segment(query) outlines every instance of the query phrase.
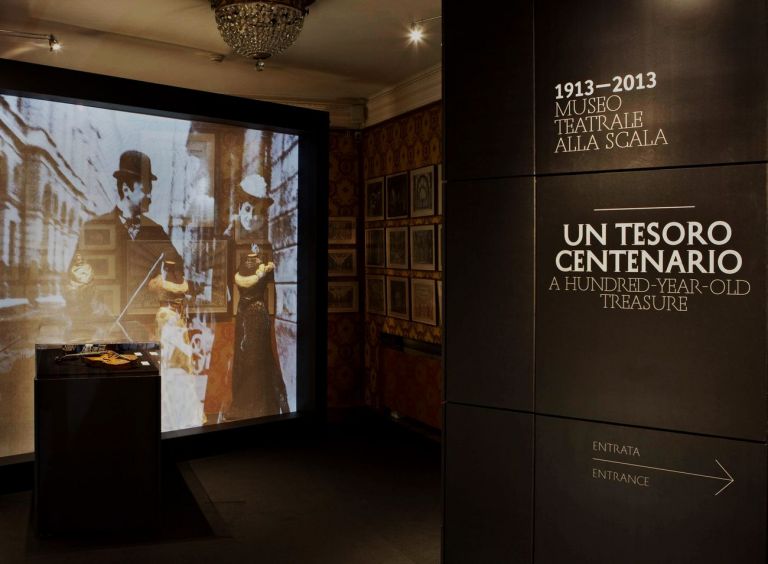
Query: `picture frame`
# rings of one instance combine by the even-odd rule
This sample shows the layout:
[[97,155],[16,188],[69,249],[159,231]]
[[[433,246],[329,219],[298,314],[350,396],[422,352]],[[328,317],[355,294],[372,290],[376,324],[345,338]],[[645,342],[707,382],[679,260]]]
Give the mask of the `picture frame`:
[[440,326],[444,326],[443,301],[443,281],[439,279],[436,283],[437,287],[437,293],[438,313],[439,317],[438,321]]
[[444,216],[444,190],[445,186],[443,178],[443,167],[442,163],[437,165],[437,180],[436,184],[437,196],[437,215]]
[[372,314],[383,315],[387,315],[386,302],[386,285],[385,276],[366,276],[366,312]]
[[409,231],[407,226],[403,227],[394,227],[386,229],[386,264],[387,268],[404,269],[408,269],[409,265],[408,251],[409,247]]
[[385,181],[384,177],[378,177],[367,181],[365,185],[365,221],[383,220],[385,215]]
[[347,276],[357,276],[357,253],[356,249],[328,249],[328,277]]
[[357,225],[355,217],[329,217],[328,243],[331,245],[345,245],[356,244],[356,227]]
[[353,313],[358,311],[358,283],[355,281],[328,282],[328,313]]
[[436,266],[435,245],[435,225],[423,225],[421,226],[412,226],[410,229],[410,245],[411,269],[415,270],[434,271]]
[[438,224],[437,229],[437,270],[442,272],[443,268],[443,224]]
[[116,233],[114,224],[101,224],[96,223],[92,224],[85,224],[82,229],[82,235],[80,245],[80,249],[84,251],[108,251],[116,249]]
[[409,217],[409,203],[410,199],[409,188],[409,176],[408,172],[403,172],[397,174],[386,176],[386,215],[387,219],[392,219],[405,218]]
[[435,215],[436,190],[435,177],[435,167],[430,165],[410,171],[410,213],[411,217],[418,217],[431,216]]
[[386,249],[385,244],[385,228],[375,228],[365,230],[365,265],[369,267],[385,267],[385,253]]
[[432,325],[437,325],[438,317],[435,280],[419,278],[413,278],[411,281],[411,321]]
[[387,277],[387,316],[406,320],[410,319],[409,279],[404,277]]

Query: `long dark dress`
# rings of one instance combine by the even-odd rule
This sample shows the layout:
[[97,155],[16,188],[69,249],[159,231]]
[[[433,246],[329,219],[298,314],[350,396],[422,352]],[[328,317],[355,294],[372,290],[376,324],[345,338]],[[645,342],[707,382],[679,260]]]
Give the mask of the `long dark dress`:
[[265,301],[266,287],[274,278],[273,272],[268,272],[254,284],[248,287],[238,286],[240,297],[236,319],[233,368],[232,377],[232,403],[226,414],[227,419],[250,418],[289,412],[285,385],[272,346],[270,317]]

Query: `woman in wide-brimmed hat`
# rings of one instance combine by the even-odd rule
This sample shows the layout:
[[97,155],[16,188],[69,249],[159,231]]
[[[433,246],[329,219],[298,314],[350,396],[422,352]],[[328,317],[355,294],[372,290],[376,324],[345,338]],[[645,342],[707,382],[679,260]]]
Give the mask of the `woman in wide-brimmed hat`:
[[266,226],[266,211],[275,201],[268,196],[266,182],[260,174],[251,174],[242,180],[235,193],[235,203],[237,212],[232,216],[229,226],[223,235],[230,236],[234,235],[238,240],[259,241],[266,241],[267,237]]

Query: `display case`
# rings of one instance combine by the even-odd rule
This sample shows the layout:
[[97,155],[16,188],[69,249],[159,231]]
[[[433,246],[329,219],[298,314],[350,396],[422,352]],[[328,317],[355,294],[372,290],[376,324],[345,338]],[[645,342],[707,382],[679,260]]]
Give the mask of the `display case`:
[[160,348],[156,342],[101,345],[36,345],[35,403],[35,515],[38,532],[42,534],[93,532],[122,532],[151,529],[157,526],[160,501],[160,408],[161,386],[159,370]]

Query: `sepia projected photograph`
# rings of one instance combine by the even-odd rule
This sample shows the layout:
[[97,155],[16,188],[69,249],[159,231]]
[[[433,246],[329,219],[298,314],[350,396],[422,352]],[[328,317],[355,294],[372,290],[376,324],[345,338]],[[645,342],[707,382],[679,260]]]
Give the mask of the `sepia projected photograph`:
[[[299,136],[198,121],[189,121],[13,96],[0,97],[0,457],[33,451],[33,392],[35,344],[160,341],[162,431],[170,431],[296,411],[297,261]],[[268,302],[275,284],[282,288],[278,309]]]

